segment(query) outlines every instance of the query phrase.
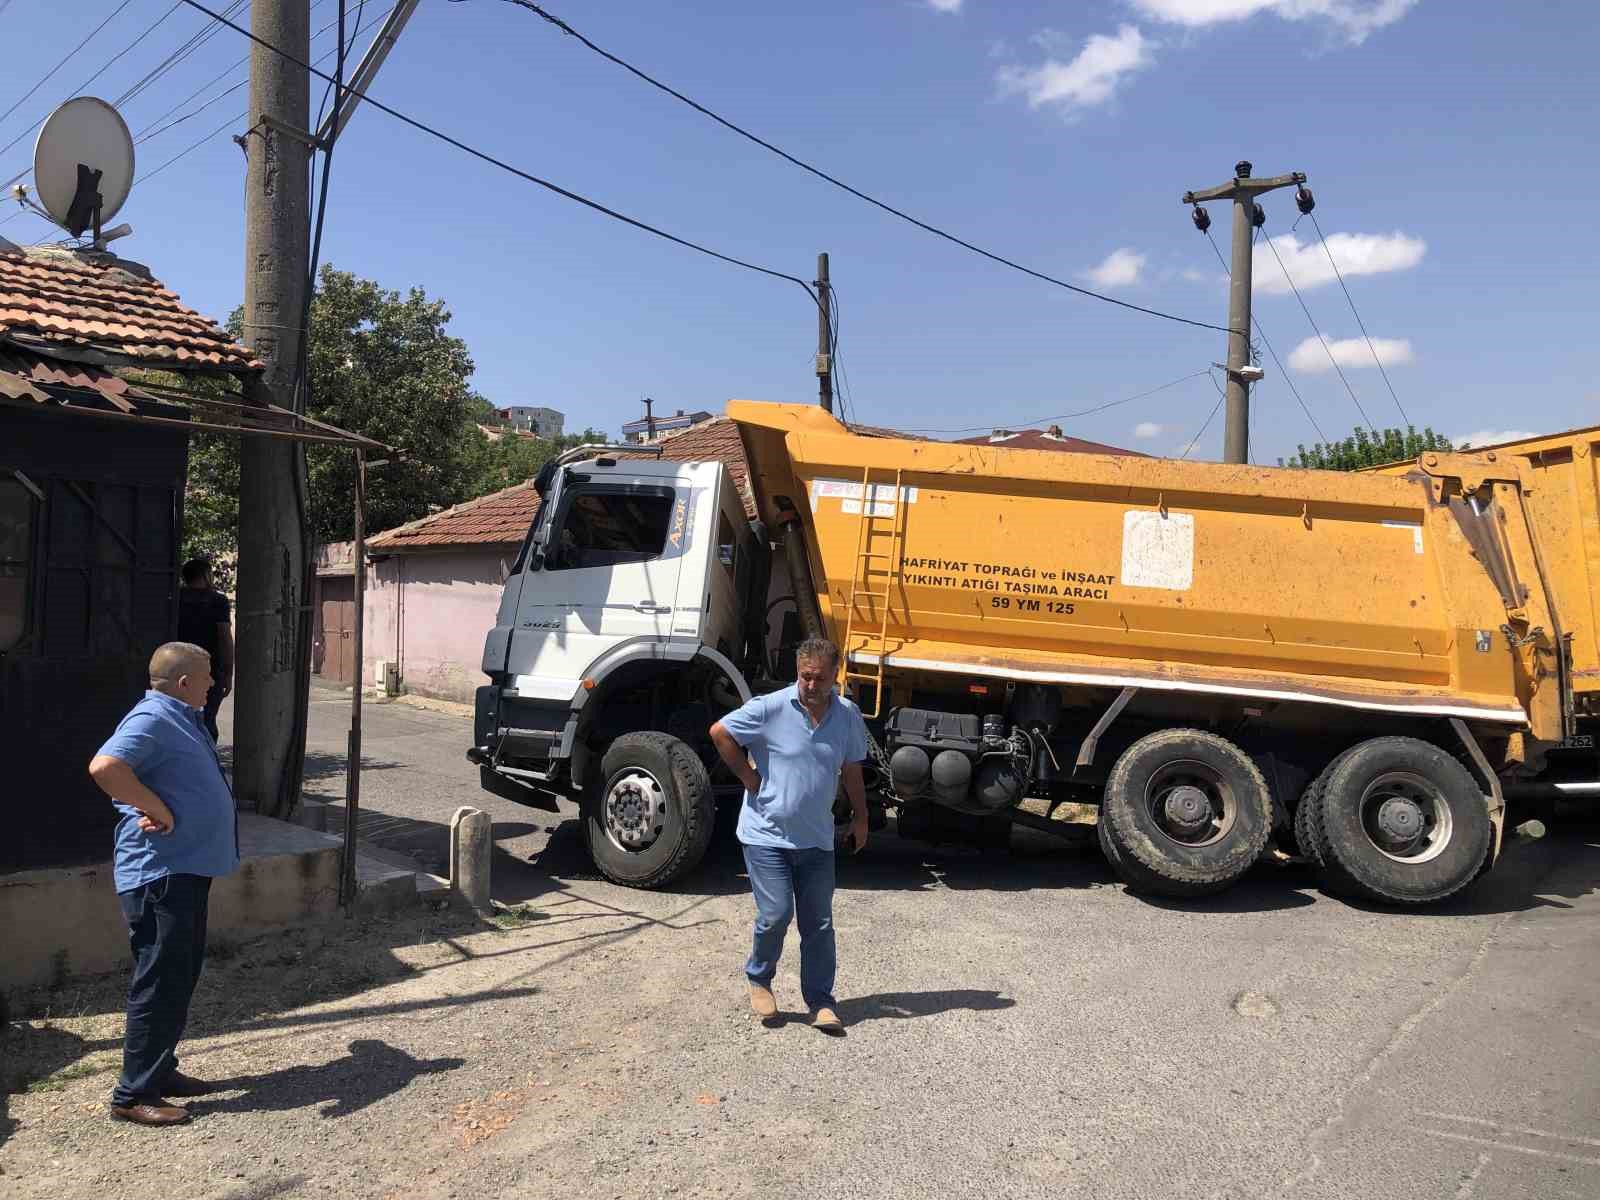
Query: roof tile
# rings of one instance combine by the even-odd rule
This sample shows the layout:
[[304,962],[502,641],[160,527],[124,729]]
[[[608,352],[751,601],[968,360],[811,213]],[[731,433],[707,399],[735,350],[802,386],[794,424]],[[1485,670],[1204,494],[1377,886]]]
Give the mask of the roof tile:
[[262,364],[212,321],[189,308],[158,281],[113,262],[91,262],[68,251],[35,249],[0,252],[0,339],[46,354],[51,346],[85,349],[153,366],[202,367],[234,371],[262,369]]

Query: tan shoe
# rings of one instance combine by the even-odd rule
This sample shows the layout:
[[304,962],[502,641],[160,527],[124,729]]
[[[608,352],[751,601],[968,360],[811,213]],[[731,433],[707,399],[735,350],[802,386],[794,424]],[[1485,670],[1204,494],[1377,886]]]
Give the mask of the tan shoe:
[[778,1008],[775,997],[770,989],[762,984],[750,983],[750,1001],[752,1010],[760,1019],[767,1020],[777,1016]]
[[148,1126],[166,1126],[182,1124],[190,1120],[191,1114],[187,1108],[166,1104],[142,1102],[127,1106],[111,1106],[110,1111],[112,1118]]
[[824,1006],[814,1012],[811,1023],[814,1028],[826,1033],[835,1035],[844,1033],[844,1024],[832,1007]]

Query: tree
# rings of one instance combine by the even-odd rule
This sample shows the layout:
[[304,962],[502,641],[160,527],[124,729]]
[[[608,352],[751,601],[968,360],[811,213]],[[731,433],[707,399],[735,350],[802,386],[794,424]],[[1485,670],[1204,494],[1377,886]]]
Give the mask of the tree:
[[1352,436],[1340,442],[1318,443],[1309,448],[1299,444],[1296,454],[1286,461],[1279,459],[1279,465],[1294,468],[1349,471],[1410,459],[1430,450],[1450,451],[1455,449],[1449,440],[1428,427],[1420,433],[1409,425],[1404,431],[1394,428],[1373,430],[1357,427]]
[[492,442],[475,428],[474,432],[484,441],[472,491],[472,495],[483,495],[523,483],[535,477],[541,467],[558,453],[584,444],[609,441],[606,435],[592,429],[575,434],[566,434],[553,438],[522,437],[507,433]]
[[[554,451],[549,442],[508,437],[491,442],[476,426],[492,416],[494,406],[468,386],[474,367],[465,343],[445,331],[451,315],[444,302],[413,286],[405,295],[325,264],[311,308],[309,355],[311,390],[308,415],[397,447],[405,457],[368,473],[367,529],[376,533],[531,476]],[[235,550],[238,519],[238,443],[232,435],[196,435],[192,438],[184,528],[184,554],[226,560]],[[312,444],[307,449],[309,518],[315,540],[336,541],[352,538],[355,456],[347,449]],[[228,323],[236,337],[242,328],[242,310],[236,310]]]

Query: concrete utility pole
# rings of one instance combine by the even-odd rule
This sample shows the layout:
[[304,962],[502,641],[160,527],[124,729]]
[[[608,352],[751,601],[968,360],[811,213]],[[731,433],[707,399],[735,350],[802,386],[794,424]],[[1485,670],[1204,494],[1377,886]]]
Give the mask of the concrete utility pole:
[[[295,443],[266,438],[242,438],[240,452],[240,510],[236,654],[234,785],[242,806],[271,816],[286,816],[297,800],[301,761],[297,672],[309,669],[309,648],[302,638],[301,612],[308,532],[303,523],[304,452]],[[301,349],[304,289],[309,249],[308,168],[311,150],[308,71],[257,42],[251,44],[249,130],[244,140],[247,155],[244,341],[267,366],[260,384],[263,399],[290,409],[299,405],[294,386]],[[253,35],[304,63],[310,60],[309,0],[255,0],[250,18]]]
[[1194,222],[1203,234],[1209,227],[1210,217],[1199,203],[1210,200],[1227,199],[1233,201],[1228,350],[1226,368],[1226,419],[1224,439],[1224,462],[1247,463],[1249,456],[1249,384],[1262,376],[1250,361],[1253,230],[1265,222],[1265,214],[1254,198],[1260,194],[1283,187],[1305,184],[1306,176],[1299,172],[1262,179],[1251,179],[1252,163],[1242,160],[1235,165],[1235,175],[1231,182],[1201,191],[1185,192],[1182,202],[1194,206]]
[[818,351],[816,359],[816,371],[819,381],[819,404],[829,413],[833,412],[832,367],[832,340],[829,271],[829,256],[825,252],[818,255],[817,278],[814,282],[818,304]]

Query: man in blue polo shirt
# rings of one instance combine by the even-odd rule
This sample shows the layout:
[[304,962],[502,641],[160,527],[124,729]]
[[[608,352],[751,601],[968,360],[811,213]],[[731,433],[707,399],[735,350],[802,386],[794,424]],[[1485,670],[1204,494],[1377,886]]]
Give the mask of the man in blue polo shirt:
[[840,654],[832,642],[811,638],[797,649],[797,684],[781,691],[756,697],[712,726],[710,734],[723,760],[747,789],[737,827],[757,908],[751,954],[746,965],[753,1011],[764,1020],[776,1018],[777,1006],[771,987],[791,916],[799,919],[802,994],[817,1029],[841,1034],[843,1026],[835,1010],[836,947],[831,911],[834,882],[834,802],[841,774],[852,807],[851,846],[858,852],[867,841],[868,819],[861,764],[868,754],[867,733],[858,707],[833,692]]
[[202,716],[212,679],[209,652],[191,643],[173,642],[160,646],[149,663],[150,688],[88,765],[91,777],[111,797],[122,816],[115,830],[114,881],[129,929],[134,968],[129,991],[123,1070],[110,1102],[113,1118],[154,1126],[182,1124],[190,1111],[165,1099],[205,1094],[208,1084],[178,1072],[176,1052],[205,955],[208,896],[212,878],[232,872],[239,865],[235,803]]

